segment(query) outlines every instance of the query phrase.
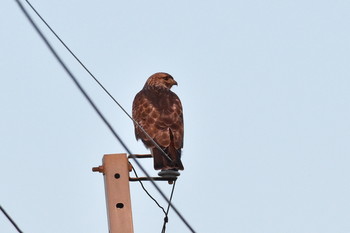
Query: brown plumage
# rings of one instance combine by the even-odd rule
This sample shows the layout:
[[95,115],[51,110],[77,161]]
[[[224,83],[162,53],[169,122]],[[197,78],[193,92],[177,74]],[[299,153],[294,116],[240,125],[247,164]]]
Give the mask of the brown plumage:
[[167,170],[171,169],[176,170],[183,170],[184,168],[180,159],[183,146],[184,130],[182,106],[180,100],[176,94],[170,90],[173,85],[177,85],[177,83],[172,76],[166,73],[156,73],[149,77],[141,91],[134,98],[132,110],[132,115],[135,121],[139,123],[150,136],[168,155],[171,158],[172,162],[167,159],[163,154],[152,142],[139,127],[135,123],[135,135],[137,140],[141,139],[146,147],[150,149],[154,159],[154,169],[159,170]]

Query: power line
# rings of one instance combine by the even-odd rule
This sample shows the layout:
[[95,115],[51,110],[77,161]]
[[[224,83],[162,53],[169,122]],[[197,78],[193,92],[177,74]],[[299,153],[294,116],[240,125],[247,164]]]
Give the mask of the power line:
[[172,203],[168,199],[163,192],[138,161],[134,155],[129,149],[104,116],[80,84],[76,78],[69,69],[54,49],[48,40],[41,31],[35,23],[20,1],[21,0],[15,0],[19,7],[30,23],[34,28],[53,55],[77,87],[91,106],[103,121],[114,136],[119,142],[126,151],[127,153],[131,155],[135,162],[142,171],[150,180],[150,181],[163,198],[167,201],[169,205],[188,228],[191,232],[195,232],[186,220]]
[[[142,181],[140,180],[138,180],[141,186],[144,191],[155,203],[161,210],[162,208],[162,210],[165,215],[167,214],[165,210],[157,201],[148,191],[144,186]],[[136,178],[139,178],[137,173],[133,166],[132,165],[132,169],[134,173]]]
[[[134,120],[122,106],[110,93],[101,83],[84,64],[58,35],[53,29],[41,15],[29,1],[30,0],[25,0],[26,2],[35,13],[42,21],[53,34],[76,60],[85,70],[96,82],[105,92],[119,107],[145,134],[158,149],[164,154],[166,158],[172,161],[171,159],[166,153],[153,139],[143,128],[139,123]],[[163,232],[165,232],[165,226],[168,221],[168,216],[169,208],[169,204],[166,212],[164,209],[157,201],[147,190],[144,186],[141,180],[139,180],[139,182],[142,188],[147,195],[155,202],[158,207],[162,209],[162,210],[165,215],[163,228]],[[170,202],[173,195],[175,185],[174,184],[172,190],[170,200]],[[132,168],[137,178],[138,176],[133,166]]]
[[0,209],[7,218],[9,220],[19,233],[23,233],[18,226],[14,221],[7,213],[2,207],[0,204]]
[[167,208],[167,210],[165,214],[164,222],[163,224],[162,233],[165,233],[166,229],[166,225],[168,222],[168,215],[170,208],[170,204],[172,200],[175,188],[176,180],[173,183],[173,185],[171,193],[169,200],[169,204]]
[[[161,233],[165,233],[166,229],[166,225],[168,222],[168,215],[170,207],[170,206],[169,203],[167,208],[166,212],[165,210],[157,201],[148,191],[144,186],[141,180],[138,180],[142,188],[145,192],[156,204],[162,210],[164,214],[165,215],[163,224],[162,231]],[[173,196],[175,188],[176,180],[173,181],[172,189],[169,200],[169,202],[170,204],[171,203]],[[132,169],[136,177],[139,178],[137,173],[133,166],[132,165]]]
[[[25,0],[30,7],[35,13],[42,21],[53,34],[76,60],[85,70],[96,82],[105,92],[119,107],[144,133],[158,149],[162,151],[166,158],[172,161],[168,155],[166,153],[153,139],[143,128],[139,123],[134,120],[122,106],[110,93],[101,83],[74,53],[53,29],[41,15],[29,1],[30,0]],[[139,182],[142,188],[147,195],[155,202],[158,207],[162,209],[162,210],[165,215],[163,229],[162,233],[163,232],[165,232],[165,226],[168,221],[168,216],[169,208],[169,204],[166,212],[164,209],[157,201],[147,190],[144,186],[141,180],[139,180]],[[173,195],[175,184],[174,182],[171,194],[170,201],[171,201]],[[137,178],[138,176],[133,166],[132,168]]]
[[[53,34],[61,43],[67,50],[77,61],[85,70],[96,82],[105,92],[119,107],[145,134],[158,149],[164,154],[166,158],[172,161],[171,159],[166,153],[153,139],[143,128],[139,123],[135,121],[121,105],[110,93],[101,83],[74,53],[53,29],[41,15],[29,1],[30,0],[25,0],[30,7],[35,13],[42,21]],[[167,219],[167,217],[169,209],[169,205],[166,213],[164,209],[146,189],[143,184],[141,180],[139,180],[139,182],[142,188],[151,199],[155,202],[157,206],[161,208],[165,215],[165,219]],[[138,177],[136,171],[133,166],[133,170],[134,172],[136,177]],[[171,194],[171,198],[174,191],[174,184],[173,187]],[[165,232],[165,225],[167,221],[165,221],[163,228]]]
[[78,62],[86,71],[96,82],[106,93],[119,107],[134,123],[137,127],[139,127],[142,131],[150,140],[162,153],[166,158],[167,159],[172,162],[172,160],[168,155],[154,140],[143,128],[138,122],[133,119],[130,115],[121,105],[109,92],[99,81],[90,71],[81,61],[64,42],[52,28],[46,21],[38,12],[28,0],[25,0],[30,7],[54,35],[68,51]]

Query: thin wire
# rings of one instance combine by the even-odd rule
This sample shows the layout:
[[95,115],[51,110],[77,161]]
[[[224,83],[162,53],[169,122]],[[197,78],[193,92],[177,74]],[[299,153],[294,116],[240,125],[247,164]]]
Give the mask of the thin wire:
[[[165,233],[166,229],[166,224],[167,224],[169,219],[168,216],[170,205],[170,204],[172,200],[173,195],[175,187],[176,180],[173,181],[172,189],[170,197],[169,202],[167,209],[167,211],[165,211],[164,207],[161,206],[158,202],[148,191],[144,186],[143,182],[140,180],[137,181],[140,183],[140,184],[145,193],[152,199],[159,208],[163,211],[164,215],[165,215],[163,224],[162,231],[161,233]],[[133,165],[132,168],[132,169],[136,178],[140,178],[139,177]]]
[[[68,51],[78,62],[86,71],[96,82],[106,93],[120,108],[135,124],[139,127],[152,142],[170,161],[172,161],[171,159],[166,153],[150,136],[137,121],[135,121],[121,105],[99,81],[91,72],[74,53],[58,35],[46,21],[39,13],[29,1],[30,0],[25,0],[30,7],[42,21],[54,35]],[[146,189],[143,184],[141,180],[139,180],[139,182],[142,188],[146,193],[156,204],[159,208],[161,208],[166,217],[165,216],[165,220],[167,218],[167,214],[169,210],[169,206],[168,205],[168,210],[166,213],[164,209],[155,199]],[[138,176],[133,166],[132,168],[137,178]],[[172,192],[173,194],[173,189]]]
[[[106,93],[120,108],[145,134],[159,150],[161,150],[164,155],[171,161],[173,161],[171,159],[166,153],[150,136],[143,128],[140,124],[133,119],[129,114],[121,105],[110,93],[81,61],[66,44],[58,35],[46,21],[39,13],[29,1],[30,0],[25,0],[30,7],[42,21],[54,35],[68,51],[78,62],[86,71],[96,82]],[[151,199],[155,202],[158,207],[162,209],[162,210],[165,215],[163,228],[165,233],[165,227],[168,217],[169,206],[168,204],[168,209],[166,212],[164,209],[148,191],[144,186],[141,180],[139,180],[139,182],[142,188]],[[132,168],[137,178],[138,176],[133,166]],[[174,185],[173,184],[173,188],[171,194],[171,198],[174,191]]]
[[[140,180],[138,180],[142,188],[146,193],[156,204],[163,212],[165,216],[164,219],[164,221],[162,229],[162,233],[165,233],[166,229],[166,223],[167,225],[169,218],[168,220],[168,215],[170,207],[170,206],[169,203],[167,208],[166,212],[165,210],[156,200],[148,191],[144,186],[142,181]],[[172,200],[175,188],[176,181],[177,180],[173,181],[172,189],[170,197],[169,202],[170,203]],[[132,165],[132,169],[135,175],[135,177],[139,178],[139,177],[136,171]]]
[[163,224],[162,233],[165,233],[166,229],[166,225],[168,222],[168,215],[170,207],[170,204],[172,200],[175,188],[176,180],[175,180],[173,184],[173,185],[169,201],[169,206],[168,204],[167,210],[165,214],[164,222]]
[[104,116],[80,84],[76,78],[62,60],[52,46],[48,40],[41,31],[35,23],[20,1],[21,0],[14,0],[18,5],[21,10],[27,19],[34,28],[53,55],[60,64],[65,71],[92,107],[114,136],[119,142],[126,151],[127,153],[131,155],[137,165],[148,178],[155,188],[160,194],[169,204],[173,209],[178,216],[188,228],[191,232],[196,233],[186,220],[172,203],[168,199],[152,178],[151,178],[149,174],[142,166],[138,161],[136,157],[129,149]]
[[[138,180],[142,188],[146,193],[156,204],[160,209],[162,209],[163,212],[166,216],[167,214],[165,210],[157,201],[148,191],[144,186],[142,181],[140,180]],[[132,169],[135,175],[135,177],[139,178],[139,177],[134,167],[132,165]]]
[[154,140],[143,128],[138,122],[133,119],[130,115],[121,105],[109,92],[99,81],[90,71],[80,60],[71,50],[63,41],[57,34],[43,18],[28,0],[25,0],[27,3],[36,14],[43,22],[48,28],[62,44],[77,61],[96,82],[106,93],[119,107],[142,131],[151,141],[162,153],[170,162],[173,162],[171,158],[168,155]]
[[7,218],[9,220],[19,233],[23,233],[14,221],[7,213],[2,207],[0,204],[0,209]]

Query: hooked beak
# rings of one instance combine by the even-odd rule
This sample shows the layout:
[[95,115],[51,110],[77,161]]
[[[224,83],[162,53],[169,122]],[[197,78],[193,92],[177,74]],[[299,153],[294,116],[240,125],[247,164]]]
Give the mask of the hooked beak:
[[173,85],[179,86],[178,85],[178,84],[174,79],[173,81]]

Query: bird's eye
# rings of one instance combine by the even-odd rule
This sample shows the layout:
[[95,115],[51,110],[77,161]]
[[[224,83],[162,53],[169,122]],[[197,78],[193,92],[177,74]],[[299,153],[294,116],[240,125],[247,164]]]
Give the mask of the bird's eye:
[[170,77],[166,76],[162,78],[165,80],[168,80],[169,78]]

